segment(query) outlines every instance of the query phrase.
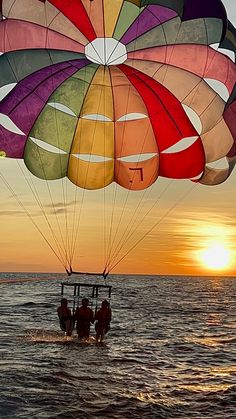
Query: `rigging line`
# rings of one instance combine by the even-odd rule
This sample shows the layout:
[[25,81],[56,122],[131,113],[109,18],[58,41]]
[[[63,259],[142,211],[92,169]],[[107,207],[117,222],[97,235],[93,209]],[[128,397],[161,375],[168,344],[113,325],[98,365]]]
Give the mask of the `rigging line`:
[[[71,240],[70,263],[70,268],[73,264],[73,261],[75,253],[76,244],[78,235],[82,212],[83,203],[85,198],[85,189],[83,189],[82,195],[82,199],[80,203],[79,211],[78,215],[77,214],[78,200],[77,202],[79,186],[74,185],[74,201],[73,218],[72,227]],[[83,100],[80,107],[79,113],[77,116],[77,123],[74,132],[72,143],[73,144],[75,137],[76,132],[79,122],[82,109],[91,83],[97,70],[97,66],[90,81],[91,82],[87,81],[86,76],[89,72],[90,66],[83,67],[84,75],[83,79],[78,79],[83,82]],[[76,169],[76,180],[78,178],[79,163]],[[89,16],[90,20],[91,7],[90,3]],[[76,214],[78,219],[76,221]]]
[[[106,267],[107,261],[109,257],[109,251],[111,240],[112,231],[113,227],[113,220],[115,204],[115,193],[114,193],[117,189],[113,186],[112,191],[113,189],[113,201],[111,214],[109,230],[106,253],[105,257],[104,270],[106,270]],[[116,118],[115,108],[114,95],[112,81],[112,72],[110,68],[109,69],[109,74],[111,86],[112,103],[113,109],[113,129],[114,153],[114,165],[113,172],[115,168],[115,134],[116,136],[115,127],[115,116]],[[112,184],[116,186],[118,186],[114,183]],[[114,178],[113,181],[114,182]]]
[[[77,185],[73,184],[74,192],[74,204],[72,212],[73,212],[72,230],[71,235],[71,241],[70,262],[70,266],[72,266],[73,262],[73,260],[77,238],[76,230],[75,226],[76,222],[76,217],[78,205],[78,194],[79,188]],[[80,107],[79,113],[77,116],[77,122],[74,131],[71,146],[73,145],[79,122],[80,114],[86,97],[87,91],[89,87],[89,82],[86,81],[86,73],[88,73],[88,69],[91,67],[89,65],[83,68],[84,73],[84,78],[79,78],[79,81],[83,83],[83,100]],[[77,220],[79,224],[80,222],[81,212],[82,208],[81,205],[81,201],[80,204],[79,215],[77,215]],[[78,170],[79,168],[77,164],[76,173],[76,179],[78,179]],[[82,195],[82,200],[85,198],[83,198],[85,191],[84,193],[84,189]]]
[[[116,229],[115,235],[114,236],[113,233],[114,225],[114,220],[115,206],[117,197],[118,187],[117,182],[113,190],[113,203],[111,219],[111,224],[109,237],[108,252],[105,268],[105,270],[108,264],[109,266],[109,262],[111,254],[112,248],[114,245],[117,235],[119,226],[121,222],[122,216],[121,214],[120,219],[118,225]],[[129,100],[130,92],[132,85],[130,82],[128,89],[128,92],[126,106],[126,111],[125,113],[127,114]],[[122,137],[122,143],[121,150],[123,147],[125,127],[124,125],[122,132],[123,130]],[[138,23],[136,30],[136,36],[137,36],[139,24]],[[114,97],[113,90],[112,88],[113,102],[114,104]],[[141,7],[139,7],[139,17],[141,12]],[[119,175],[120,168],[119,166],[119,170],[118,173]],[[115,131],[115,124],[114,125],[114,130]],[[117,134],[114,131],[114,133],[114,135]],[[128,192],[127,194],[127,200],[128,198]],[[114,105],[114,110],[115,108],[115,103]],[[123,206],[123,210],[124,212],[124,208]],[[115,136],[114,139],[115,141]]]
[[[114,223],[115,206],[117,198],[118,187],[117,183],[116,183],[113,189],[113,201],[111,218],[110,231],[108,243],[108,252],[105,267],[106,269],[106,266],[109,262],[111,251],[117,236],[119,226],[117,227],[115,235],[113,235]],[[128,92],[126,106],[126,112],[125,112],[127,115],[127,112],[129,100],[130,91],[132,87],[132,84],[130,83],[128,88]],[[124,137],[125,127],[124,125],[122,132],[123,130],[122,139],[122,144],[121,148],[123,147]],[[115,110],[114,96],[113,89],[112,87],[112,93],[114,110]],[[115,121],[114,123],[114,141],[115,139],[116,134],[115,125]],[[136,36],[138,32],[138,26],[140,25],[137,25],[136,32]],[[139,7],[139,16],[141,11],[141,7]],[[119,166],[118,175],[119,175],[120,168]],[[120,223],[121,221],[122,215],[120,218]],[[114,111],[114,116],[115,116],[115,112]]]
[[[62,190],[64,205],[64,209],[66,228],[65,249],[65,256],[69,264],[68,247],[68,239],[67,210],[67,202],[65,197],[64,184],[64,180],[62,177],[61,181],[62,185]],[[49,28],[48,27],[48,22],[47,9],[46,4],[44,4],[45,18],[45,25],[47,28],[46,33],[45,46],[45,50],[47,50],[48,54],[50,60],[53,66],[53,64],[54,64],[52,59],[51,52],[49,49],[47,49],[48,37]],[[54,119],[56,124],[57,138],[57,143],[59,149],[59,130],[57,116],[57,110],[54,108],[53,112],[55,117]],[[61,154],[59,154],[60,168],[62,174],[62,158]],[[54,85],[53,87],[53,91],[52,95],[54,94],[55,90]],[[53,78],[52,80],[52,85],[53,83]]]
[[18,166],[20,169],[28,186],[30,189],[35,199],[35,201],[38,205],[39,209],[42,211],[42,215],[43,215],[48,226],[55,243],[55,244],[60,255],[61,259],[64,259],[63,254],[63,249],[62,249],[53,229],[43,205],[41,200],[37,191],[37,189],[33,180],[33,176],[31,172],[29,172],[29,177],[31,181],[31,184],[20,164],[18,160],[17,159]]
[[[120,219],[115,231],[115,235],[113,232],[114,226],[113,220],[114,222],[114,214],[116,201],[118,188],[117,184],[116,182],[115,193],[115,200],[113,200],[112,223],[110,230],[109,245],[108,259],[107,260],[105,266],[110,262],[107,261],[109,261],[112,249],[113,246],[117,236],[121,222],[123,213],[124,212],[126,203],[128,199],[128,195],[129,191],[127,191],[127,196],[126,201],[124,205],[122,215],[121,213]],[[127,114],[129,100],[129,96],[131,88],[131,84],[129,84],[126,104],[126,108],[125,113]],[[121,149],[122,149],[124,141],[125,125],[123,124],[121,147]],[[118,173],[117,177],[118,176],[120,171],[120,167],[119,166]],[[114,132],[116,136],[116,131],[114,126]],[[113,95],[113,91],[112,89],[112,93]],[[115,126],[115,121],[114,124]],[[115,141],[115,136],[114,139]]]
[[139,243],[145,239],[154,229],[155,228],[170,214],[174,208],[176,208],[179,203],[183,201],[186,197],[197,185],[197,183],[196,183],[184,193],[182,197],[170,207],[164,215],[144,234],[142,236],[121,258],[115,263],[111,266],[109,272],[110,272],[127,256],[133,249],[137,247]]
[[[69,257],[70,255],[70,250],[69,250],[70,244],[68,241],[69,240],[68,233],[68,219],[67,204],[68,206],[67,197],[67,182],[66,185],[66,193],[65,195],[64,184],[64,180],[65,179],[61,178],[64,207],[65,218],[66,230],[66,237],[65,242],[66,240],[65,246],[66,246],[65,250],[66,254],[65,253],[66,260],[70,263]],[[48,23],[47,8],[46,4],[44,4],[45,16],[45,26],[47,26],[46,36],[45,43],[45,48],[48,52],[51,62],[53,65],[53,61],[51,55],[51,51],[47,49],[47,47],[49,31]],[[57,134],[58,142],[58,148],[60,148],[59,145],[59,129],[57,115],[57,111],[54,107],[54,113],[56,125]],[[62,158],[61,154],[59,154],[60,168],[62,174]],[[53,92],[55,92],[55,89],[53,89]],[[68,251],[69,251],[69,255],[68,256]]]
[[[114,187],[113,190],[113,201],[112,214],[110,219],[109,220],[106,216],[107,201],[106,188],[104,188],[104,238],[105,236],[104,245],[104,273],[106,270],[106,266],[108,257],[111,238],[112,230],[112,222],[114,210]],[[114,97],[112,81],[112,71],[110,67],[108,65],[108,71],[110,83],[111,100],[112,112],[113,135],[112,140],[113,138],[113,173],[115,169],[115,114],[115,108]],[[104,97],[104,109],[105,107],[105,95]],[[113,176],[113,183],[114,181],[114,174]],[[104,123],[104,130],[105,128],[106,127]],[[107,231],[108,233],[108,239],[107,236]],[[106,144],[106,140],[105,142],[104,146]],[[104,164],[105,166],[105,161]]]
[[[135,235],[137,227],[142,225],[142,223],[150,212],[156,207],[157,209],[157,204],[159,205],[160,204],[160,200],[172,184],[174,180],[171,180],[167,185],[161,192],[154,202],[152,206],[144,213],[139,221],[138,218],[140,214],[138,214],[134,220],[133,219],[131,224],[130,222],[129,228],[123,234],[122,239],[123,237],[123,241],[124,242],[120,241],[120,247],[115,249],[113,255],[109,264],[109,266],[113,263],[125,246],[134,235]],[[133,227],[138,219],[138,224],[137,223],[134,229]]]
[[[65,245],[63,237],[61,230],[60,223],[59,225],[58,218],[55,212],[55,208],[52,197],[50,189],[45,175],[44,175],[46,182],[48,190],[49,195],[51,198],[51,202],[54,209],[54,213],[55,213],[58,226],[58,230],[59,230],[61,236],[61,240],[64,246],[65,249]],[[42,160],[41,162],[41,167],[42,165]],[[76,73],[78,70],[77,68],[77,70]],[[44,167],[43,170],[44,172]],[[65,252],[66,254],[66,251]]]
[[[198,187],[200,183],[199,182],[195,182],[177,201],[178,202],[175,202],[159,220],[151,227],[149,231],[142,236],[132,247],[132,248],[127,251],[118,261],[117,263],[113,264],[113,266],[109,269],[108,273],[115,268],[114,267],[116,266],[142,241],[153,229],[157,226],[171,213],[173,209],[177,207],[179,203],[183,201],[192,191],[194,189]],[[217,161],[214,167],[216,170],[217,168],[217,167],[220,163],[218,162]]]
[[[117,198],[118,187],[117,183],[116,183],[113,189],[113,198],[112,211],[111,218],[110,231],[108,243],[108,251],[107,258],[105,266],[105,270],[107,265],[110,258],[111,251],[117,236],[119,226],[121,222],[122,214],[120,217],[120,221],[116,229],[116,231],[115,235],[113,235],[114,223],[115,210],[115,206]],[[128,87],[128,92],[126,106],[126,115],[127,113],[128,105],[129,101],[130,91],[132,87],[132,86],[131,82]],[[125,125],[123,128],[122,140],[121,143],[122,143],[121,148],[122,150],[124,139]],[[114,110],[115,110],[113,87],[112,89],[112,93]],[[116,133],[115,126],[115,122],[114,124],[114,141],[115,139]],[[136,36],[138,32],[138,24],[136,30]],[[139,16],[141,11],[141,7],[139,7]],[[120,168],[119,166],[119,168],[117,177],[119,174]],[[125,205],[124,205],[123,210],[124,212],[125,206]],[[114,111],[114,116],[116,117],[116,115]],[[128,191],[127,194],[128,196]]]
[[[108,243],[108,250],[106,259],[105,268],[109,263],[110,256],[112,248],[116,239],[118,228],[116,230],[115,236],[113,236],[113,241],[112,238],[112,233],[114,226],[114,219],[115,205],[117,197],[117,192],[118,188],[117,183],[113,189],[113,201],[111,219],[110,227],[110,231]],[[117,43],[113,49],[110,54],[108,58],[108,61],[116,49],[118,45]],[[127,95],[126,113],[127,113],[129,97],[129,95]],[[112,88],[113,106],[115,110],[113,89]],[[125,127],[123,129],[122,142],[123,144]],[[120,16],[123,5],[122,6],[120,10],[119,15]],[[139,7],[139,16],[141,11],[141,7]],[[115,134],[115,121],[114,123],[114,136]],[[131,88],[131,83],[129,86],[129,92]],[[138,31],[138,24],[137,26],[137,33]],[[126,32],[129,29],[127,28]],[[120,222],[122,217],[121,215]],[[117,22],[119,18],[120,17],[118,17]],[[115,141],[115,136],[114,139]]]
[[[86,191],[85,185],[86,186],[90,168],[91,160],[91,153],[90,155],[90,159],[87,163],[87,167],[86,172],[84,183],[83,192],[81,205],[80,216],[77,223],[75,239],[73,251],[73,256],[72,260],[73,260],[75,252],[75,248],[78,235],[79,227],[81,218],[82,210],[82,209],[84,202]],[[103,93],[105,94],[105,86],[102,84],[98,85],[96,85],[100,87],[99,97],[97,101],[95,102],[99,105],[97,105],[97,110],[100,107]],[[92,151],[94,143],[96,130],[98,119],[97,119],[93,122],[95,122],[92,137],[90,152]],[[87,97],[87,95],[92,84],[90,81],[90,84],[85,96]],[[95,77],[96,72],[99,70],[100,66],[99,66],[94,75]],[[105,66],[103,69],[104,69],[105,72]],[[82,106],[81,109],[82,111]]]
[[0,176],[4,183],[7,188],[8,188],[12,195],[16,200],[21,207],[30,219],[33,224],[50,248],[61,264],[65,269],[65,266],[63,262],[55,251],[46,237],[35,222],[32,216],[19,198],[12,187],[11,186],[1,172],[0,171]]
[[[140,226],[143,219],[139,220],[139,217],[142,209],[141,206],[144,200],[145,192],[144,192],[139,202],[136,206],[134,212],[131,216],[121,236],[117,242],[114,246],[110,255],[110,257],[107,263],[107,266],[110,266],[113,262],[124,246],[127,245],[130,238],[133,234],[137,225],[135,226],[136,221],[138,220],[138,221],[138,226]],[[149,192],[150,194],[151,192],[151,188]],[[132,232],[131,234],[129,233]]]
[[[108,267],[110,265],[113,258],[116,257],[116,252],[119,246],[120,246],[120,250],[122,248],[124,244],[127,244],[127,234],[132,228],[139,216],[139,214],[138,210],[145,198],[146,201],[148,199],[147,198],[150,194],[152,190],[153,186],[149,189],[145,189],[145,190],[142,194],[140,199],[135,209],[128,222],[125,230],[121,237],[118,239],[118,243],[116,243],[116,248],[115,245],[115,239],[119,229],[122,220],[124,215],[125,208],[127,205],[129,194],[127,193],[125,204],[122,213],[120,217],[120,221],[117,227],[116,233],[111,248],[109,260],[107,262]],[[147,127],[146,132],[146,133],[143,139],[142,148],[140,154],[141,156],[141,153],[145,144],[146,139],[148,131],[149,131],[149,127]],[[128,191],[132,193],[132,188]],[[155,177],[155,174],[152,176]],[[115,250],[113,247],[114,244]],[[141,213],[141,209],[140,207],[140,211]]]
[[[155,206],[157,202],[159,203],[161,203],[157,201],[159,200],[157,199],[152,207],[153,208],[151,208],[144,214],[142,219],[141,220],[140,225],[143,220],[148,214]],[[133,236],[135,234],[135,230],[134,232],[133,230],[127,239],[127,243],[129,239],[129,238]],[[171,181],[167,187],[166,187],[164,192],[165,192],[173,181],[172,179]],[[215,167],[216,169],[219,163],[218,161],[215,165]],[[187,191],[187,194],[190,193],[193,188],[193,186],[188,193]],[[161,195],[157,198],[159,198],[164,194],[162,190],[162,192]],[[194,186],[198,184],[196,182]],[[121,247],[118,252],[119,253],[121,249]],[[185,197],[181,198],[181,201],[183,198]],[[171,210],[173,209],[172,207]],[[108,270],[109,272],[109,267]],[[174,206],[176,206],[175,204]],[[178,205],[178,202],[177,203]],[[159,225],[159,222],[158,223]],[[117,258],[117,255],[116,256]]]
[[[73,261],[73,260],[75,253],[75,248],[77,240],[80,224],[82,213],[86,192],[86,188],[82,186],[83,191],[82,196],[82,200],[80,205],[80,209],[79,216],[77,220],[77,225],[75,229],[73,252],[72,251],[72,256],[71,260]],[[87,96],[87,95],[91,85],[92,85],[92,81],[99,67],[98,67],[94,73],[92,80],[91,80],[87,90],[85,94],[83,102],[81,106],[81,112]],[[91,145],[91,149],[92,151],[94,140],[97,120],[96,119],[92,137],[93,139]],[[85,180],[85,186],[86,186],[89,170],[89,165],[91,162],[89,161],[87,165],[86,175]],[[102,89],[100,89],[99,107],[101,101]],[[79,163],[77,166],[77,175],[78,173],[79,167]],[[82,122],[80,123],[83,123],[83,119]]]
[[[103,167],[103,173],[104,177],[103,181],[104,185],[103,192],[103,239],[103,249],[104,259],[106,256],[107,247],[106,234],[107,229],[106,212],[106,189],[105,185],[106,173],[106,163],[104,158]],[[104,154],[106,157],[106,125],[104,122],[103,131],[103,140]],[[111,79],[110,71],[109,67],[107,67],[107,71],[109,76],[110,85],[110,89],[112,97],[113,98],[112,92]],[[104,109],[104,114],[105,116],[106,106],[105,94],[103,103]],[[114,121],[114,107],[112,110],[112,120]],[[104,261],[104,268],[105,266],[105,259]],[[114,126],[114,122],[113,123]]]
[[[77,202],[79,186],[74,185],[74,202],[73,215],[72,228],[71,239],[70,262],[70,268],[73,264],[73,262],[78,234],[82,211],[82,204],[84,200],[85,195],[85,191],[83,188],[82,197],[82,201],[80,204],[79,215],[77,215],[77,226],[76,223],[76,212],[78,205],[78,200]],[[72,142],[71,144],[73,144],[75,136],[79,121],[80,116],[87,94],[90,85],[96,73],[98,66],[96,68],[92,77],[90,81],[91,82],[87,81],[86,77],[89,73],[90,65],[83,67],[84,74],[84,78],[79,80],[83,82],[83,101],[82,101],[79,113],[77,116],[77,121],[74,132]],[[91,8],[92,4],[90,2],[89,8],[89,12],[88,16],[90,21],[91,13]],[[76,180],[78,177],[79,165],[77,165],[76,174]]]
[[[131,215],[129,220],[126,225],[126,228],[120,238],[119,237],[115,247],[115,238],[114,240],[111,247],[111,251],[109,257],[108,264],[109,266],[112,260],[115,256],[117,249],[121,244],[121,248],[126,241],[127,244],[126,239],[127,233],[132,227],[139,216],[139,214],[138,209],[141,213],[141,205],[145,199],[145,201],[150,194],[152,190],[153,186],[149,189],[145,189],[140,198],[139,201],[134,209],[133,213]],[[127,205],[129,196],[127,192],[127,194],[125,204],[121,215],[119,224],[117,227],[116,233],[118,232],[119,228],[124,216],[124,212],[125,208]],[[146,133],[143,140],[143,144],[141,152],[142,152],[146,139],[147,133],[149,129],[150,128],[147,128]],[[156,177],[154,173],[153,178]],[[134,175],[133,173],[133,177],[134,179]]]
[[[34,196],[36,200],[36,201],[43,212],[43,214],[50,229],[56,245],[59,252],[59,246],[57,240],[55,239],[55,235],[53,232],[52,228],[48,219],[46,216],[45,209],[44,211],[43,206],[41,200],[40,202],[39,195],[37,199],[34,193]],[[32,192],[34,192],[33,191],[25,174],[21,167],[20,163],[19,162],[16,158],[18,166],[23,174],[24,178],[28,184]],[[10,61],[8,57],[6,57],[13,74],[14,74],[15,78],[15,81],[16,79],[18,83],[18,79]],[[36,189],[33,180],[33,176],[29,170],[29,175],[31,179],[31,181],[34,186],[34,190],[36,191]],[[10,41],[8,37],[9,46],[10,45]],[[28,112],[28,107],[27,110]],[[55,249],[54,250],[55,252]]]
[[[63,250],[65,255],[66,261],[68,262],[67,256],[65,248],[65,244],[60,224],[58,218],[56,206],[55,206],[52,195],[48,180],[46,179],[46,175],[43,163],[41,156],[41,154],[38,147],[37,151],[38,153],[38,160],[40,163],[45,178],[44,181],[46,181],[46,188],[48,192],[51,203],[54,216],[56,220],[57,226],[59,232],[59,236],[61,240],[60,242],[57,237],[57,241],[59,243],[61,243],[60,246]],[[53,229],[53,225],[51,224],[50,223],[50,227],[53,232],[53,237],[56,237],[55,233]]]
[[[126,242],[127,234],[135,223],[135,222],[139,216],[139,212],[135,218],[135,215],[138,211],[139,207],[140,207],[142,202],[144,199],[145,195],[149,195],[151,193],[152,187],[150,190],[146,189],[143,193],[140,199],[138,204],[135,209],[133,214],[132,215],[130,220],[127,224],[127,228],[126,229],[120,238],[116,246],[114,250],[113,248],[111,253],[110,251],[110,257],[107,263],[109,266],[116,252],[117,248],[121,245],[121,249],[123,245],[122,242],[122,238],[124,242],[128,243]],[[149,130],[149,125],[146,130],[146,134],[143,138],[142,148],[140,152],[140,157],[144,147],[147,135]],[[120,221],[120,224],[124,214],[122,213]],[[127,200],[125,204],[125,207],[128,200],[128,195],[126,196]],[[115,240],[114,240],[112,244],[113,245]],[[155,177],[155,174],[152,176]],[[119,229],[119,226],[116,228]],[[123,210],[125,209],[124,207]],[[140,211],[141,213],[141,208]]]
[[[174,124],[180,133],[180,130],[178,126],[176,124],[172,116],[173,115],[170,115],[169,111],[168,113],[169,115]],[[162,105],[164,108],[165,110],[165,106],[162,104]],[[123,211],[124,213],[124,208],[126,207],[123,207]],[[123,212],[122,214],[122,219],[123,217]],[[146,82],[143,83],[148,84]],[[127,194],[127,198],[128,200],[128,196]],[[137,78],[139,79],[138,75]],[[162,103],[162,101],[160,102]],[[159,96],[158,97],[159,99]]]
[[[44,165],[40,151],[39,147],[37,148],[38,156],[38,161],[40,162],[41,168],[44,174],[44,180],[46,183],[46,185],[49,196],[53,210],[57,226],[57,230],[59,233],[60,240],[62,245],[62,247],[64,250],[65,257],[68,264],[68,258],[66,244],[64,237],[62,233],[62,229],[58,218],[57,209],[53,199],[52,192],[50,188],[49,182],[47,178]],[[47,105],[46,103],[44,108],[45,109]],[[52,82],[53,84],[53,79]]]
[[[69,265],[70,261],[70,256],[69,245],[70,247],[68,232],[68,212],[67,191],[67,183],[66,183],[64,178],[60,178],[62,193],[63,200],[62,200],[64,204],[63,213],[65,217],[65,230],[66,236],[64,240],[64,236],[61,232],[61,227],[59,230],[61,234],[61,237],[65,252],[65,256],[68,263]],[[60,111],[58,111],[55,107],[53,110],[54,115],[54,119],[56,126],[56,133],[57,145],[60,150],[60,144],[60,133],[59,129],[58,118],[60,115]],[[48,99],[47,103],[57,90],[53,84],[54,78],[52,78],[52,82],[53,92],[49,99]],[[59,152],[60,170],[62,174],[62,156]],[[48,51],[49,57],[53,65],[53,62],[50,51]],[[72,78],[74,76],[71,76],[71,77],[61,84],[59,88],[66,82]],[[59,221],[57,217],[57,223],[59,226]],[[56,103],[54,98],[54,104]],[[45,109],[47,105],[48,104],[46,104]],[[46,178],[47,184],[48,182]],[[48,186],[49,188],[49,183]]]
[[[72,267],[76,244],[77,240],[82,212],[83,203],[85,198],[85,188],[82,188],[82,199],[80,202],[80,206],[79,213],[77,216],[77,221],[76,218],[76,211],[78,202],[77,200],[79,187],[76,185],[74,185],[75,191],[74,199],[75,201],[73,219],[72,229],[71,248],[71,255],[70,264]],[[80,115],[83,108],[83,106],[85,102],[89,88],[89,83],[85,82],[87,68],[85,68],[84,84],[83,88],[84,90],[84,95],[80,110],[80,114],[78,116],[78,120],[77,125],[74,132],[73,141],[74,141],[75,134],[77,129],[80,118]],[[79,164],[78,163],[76,170],[76,179],[78,179]],[[97,71],[95,71],[92,78],[89,82],[91,83],[93,79],[96,72]],[[88,83],[86,87],[85,83]],[[87,89],[85,93],[85,88]],[[81,123],[83,123],[82,120]]]

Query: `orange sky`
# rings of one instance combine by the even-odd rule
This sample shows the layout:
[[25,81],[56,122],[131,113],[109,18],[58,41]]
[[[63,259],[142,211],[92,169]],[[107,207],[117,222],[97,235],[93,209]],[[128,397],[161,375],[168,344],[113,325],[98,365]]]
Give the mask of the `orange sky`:
[[[236,201],[235,190],[236,177],[235,172],[223,185],[208,187],[187,181],[182,181],[158,179],[155,185],[145,191],[131,193],[114,185],[98,192],[78,190],[76,198],[76,215],[80,221],[75,251],[74,269],[80,270],[103,271],[106,247],[103,235],[114,240],[113,248],[117,256],[113,264],[138,243],[136,247],[116,266],[112,272],[162,274],[193,274],[197,275],[220,274],[234,275],[236,270],[236,228],[235,215]],[[8,188],[2,182],[1,199],[1,248],[0,261],[1,271],[64,271],[62,266],[25,212],[12,196]],[[3,160],[8,167],[8,178],[21,201],[50,243],[54,243],[45,218],[33,199],[33,193],[29,193],[26,181],[20,174],[19,167],[12,161]],[[217,239],[224,243],[231,251],[232,263],[226,270],[213,272],[202,265],[197,256],[197,252],[213,239]],[[60,215],[63,200],[61,182],[55,181],[50,183],[51,190],[60,189],[61,195],[57,193],[53,196],[53,202],[58,203],[56,217],[53,212],[47,188],[47,183],[32,177],[43,201],[43,206],[53,230],[61,242],[58,231],[57,217],[64,240],[66,236],[66,218]],[[68,210],[67,225],[72,228],[74,213],[74,204]],[[75,195],[72,187],[73,194],[68,198],[68,202],[74,201]],[[68,197],[71,192],[70,187],[67,191]]]

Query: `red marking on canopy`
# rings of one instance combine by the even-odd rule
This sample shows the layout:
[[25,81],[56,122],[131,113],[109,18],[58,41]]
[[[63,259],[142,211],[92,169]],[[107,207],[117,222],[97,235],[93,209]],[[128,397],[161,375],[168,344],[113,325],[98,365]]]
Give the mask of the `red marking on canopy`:
[[97,37],[84,6],[80,0],[47,0],[56,7],[75,25],[83,34],[90,42],[94,40]]
[[[188,118],[178,99],[167,89],[155,80],[141,72],[131,68],[124,64],[118,66],[136,89],[142,98],[147,108],[155,135],[160,155],[160,170],[159,175],[172,178],[191,178],[197,176],[204,170],[205,162],[205,155],[202,142],[197,132]],[[186,149],[178,152],[163,154],[164,150],[176,144],[185,137],[198,137],[194,143]]]

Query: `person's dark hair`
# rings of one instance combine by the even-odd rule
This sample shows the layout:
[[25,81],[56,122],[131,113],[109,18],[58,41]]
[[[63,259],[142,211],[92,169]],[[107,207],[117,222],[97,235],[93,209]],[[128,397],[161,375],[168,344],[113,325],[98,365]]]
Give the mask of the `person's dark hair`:
[[88,298],[83,298],[82,300],[82,304],[83,306],[87,306],[89,303],[89,302]]
[[106,299],[102,301],[102,307],[109,307],[109,303]]
[[62,298],[61,300],[61,304],[66,305],[68,302],[66,298]]

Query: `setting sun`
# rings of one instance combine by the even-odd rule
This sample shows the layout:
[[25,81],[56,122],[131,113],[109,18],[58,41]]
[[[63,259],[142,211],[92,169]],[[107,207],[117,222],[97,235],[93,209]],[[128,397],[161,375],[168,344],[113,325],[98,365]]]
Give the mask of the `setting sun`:
[[200,259],[204,266],[210,269],[219,270],[225,269],[226,268],[230,265],[231,259],[231,255],[229,249],[227,249],[227,247],[220,243],[212,243],[206,248],[200,251]]

